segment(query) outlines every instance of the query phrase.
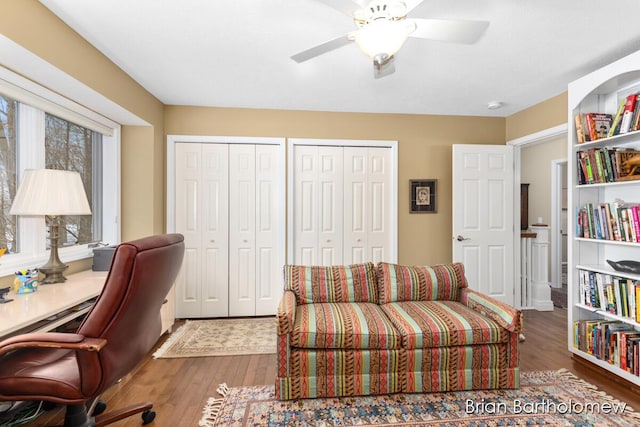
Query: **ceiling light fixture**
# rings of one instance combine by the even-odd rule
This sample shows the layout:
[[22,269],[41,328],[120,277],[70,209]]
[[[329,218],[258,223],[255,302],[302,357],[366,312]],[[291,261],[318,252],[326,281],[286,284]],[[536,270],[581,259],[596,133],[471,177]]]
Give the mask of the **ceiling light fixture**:
[[406,23],[401,21],[395,21],[381,18],[373,21],[364,26],[355,33],[355,41],[362,52],[371,58],[381,55],[386,55],[390,57],[400,50],[407,38],[409,33]]
[[491,110],[495,110],[499,109],[503,107],[504,103],[500,101],[492,101],[487,104],[487,108]]

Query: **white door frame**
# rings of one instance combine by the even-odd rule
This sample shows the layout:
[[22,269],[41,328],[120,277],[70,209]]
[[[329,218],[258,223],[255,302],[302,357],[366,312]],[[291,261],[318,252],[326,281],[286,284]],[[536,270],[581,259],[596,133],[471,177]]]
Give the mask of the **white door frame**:
[[[514,201],[515,205],[514,210],[519,213],[520,209],[520,178],[521,172],[520,151],[522,147],[546,142],[550,140],[562,137],[566,137],[568,130],[567,123],[556,126],[518,138],[508,141],[507,144],[514,146],[515,171],[516,183],[516,189],[518,196]],[[554,192],[558,188],[552,184],[551,194],[552,210],[552,218],[550,232],[553,237],[551,240],[552,274],[552,279],[556,279],[553,273],[553,258],[559,252],[561,242],[558,241],[555,236],[559,235],[558,227],[560,226],[560,220],[554,220],[556,210],[560,211],[557,205],[559,196],[555,195]],[[518,244],[515,245],[517,259],[520,260],[520,247],[519,243],[520,237],[519,232],[514,234],[514,238]],[[515,279],[520,277],[520,269],[519,262],[515,264],[517,270]]]
[[390,210],[391,220],[391,234],[392,246],[390,249],[390,262],[397,262],[398,252],[398,142],[389,140],[357,140],[333,139],[292,138],[288,138],[287,169],[288,173],[287,194],[287,203],[288,231],[287,244],[288,248],[287,253],[287,262],[290,263],[294,261],[294,223],[293,219],[294,211],[294,182],[292,177],[294,176],[294,151],[296,145],[337,146],[368,147],[385,147],[391,149],[391,162],[393,169],[391,175],[392,182],[391,183],[392,192],[391,199],[392,206]]
[[562,187],[563,180],[562,177],[563,167],[566,171],[567,158],[563,159],[556,159],[551,161],[552,178],[551,183],[551,223],[550,227],[551,239],[551,286],[557,288],[562,288],[562,263],[561,259],[562,249]]

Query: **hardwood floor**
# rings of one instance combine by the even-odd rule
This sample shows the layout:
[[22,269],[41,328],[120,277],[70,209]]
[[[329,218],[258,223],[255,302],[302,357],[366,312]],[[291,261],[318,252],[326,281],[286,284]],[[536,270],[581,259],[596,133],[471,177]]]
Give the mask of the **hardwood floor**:
[[[152,425],[159,426],[197,426],[201,415],[201,411],[209,397],[217,397],[216,389],[220,383],[226,382],[228,386],[272,384],[275,377],[276,367],[276,355],[254,355],[217,357],[170,359],[154,359],[147,357],[135,372],[110,389],[104,397],[109,409],[117,409],[133,402],[152,401],[158,416]],[[556,309],[552,312],[525,311],[524,315],[526,340],[521,344],[521,371],[567,369],[598,388],[640,410],[640,395],[627,385],[622,385],[609,379],[612,375],[582,365],[573,360],[567,346],[566,309]],[[29,426],[48,426],[62,423],[62,409],[54,409],[33,422]],[[141,426],[141,419],[137,415],[112,425],[117,426]]]

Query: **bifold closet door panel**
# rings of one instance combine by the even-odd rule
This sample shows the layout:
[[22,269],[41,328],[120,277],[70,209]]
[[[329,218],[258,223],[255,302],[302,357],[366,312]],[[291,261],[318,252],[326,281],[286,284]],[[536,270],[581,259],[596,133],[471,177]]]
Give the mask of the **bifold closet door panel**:
[[367,262],[389,261],[389,251],[392,246],[391,218],[390,209],[392,193],[392,183],[391,150],[384,147],[344,147],[344,258],[343,263],[348,264]]
[[281,172],[284,168],[278,146],[272,145],[256,145],[255,182],[256,199],[255,248],[255,315],[274,315],[283,292],[282,285],[282,271],[285,261],[281,244],[284,236],[281,218],[284,207],[284,195],[282,191]]
[[277,145],[230,145],[229,160],[229,310],[229,316],[274,315],[281,295],[281,274],[283,263],[278,244],[280,237],[279,205],[281,201],[279,181],[280,164]]
[[175,147],[175,197],[176,231],[185,235],[185,258],[182,269],[176,281],[176,318],[228,316],[228,145],[222,144],[178,143]]
[[291,220],[294,221],[294,263],[308,265],[324,265],[341,264],[343,259],[343,148],[332,146],[314,146],[296,145],[294,156],[294,177],[290,178],[294,180],[294,214]]

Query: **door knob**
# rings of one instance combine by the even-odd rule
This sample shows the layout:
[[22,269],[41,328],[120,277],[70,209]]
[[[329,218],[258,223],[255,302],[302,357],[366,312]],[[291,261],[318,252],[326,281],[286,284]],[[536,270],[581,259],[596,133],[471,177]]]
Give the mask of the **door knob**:
[[466,238],[460,235],[457,235],[456,240],[460,242],[467,240],[471,240],[470,238]]

